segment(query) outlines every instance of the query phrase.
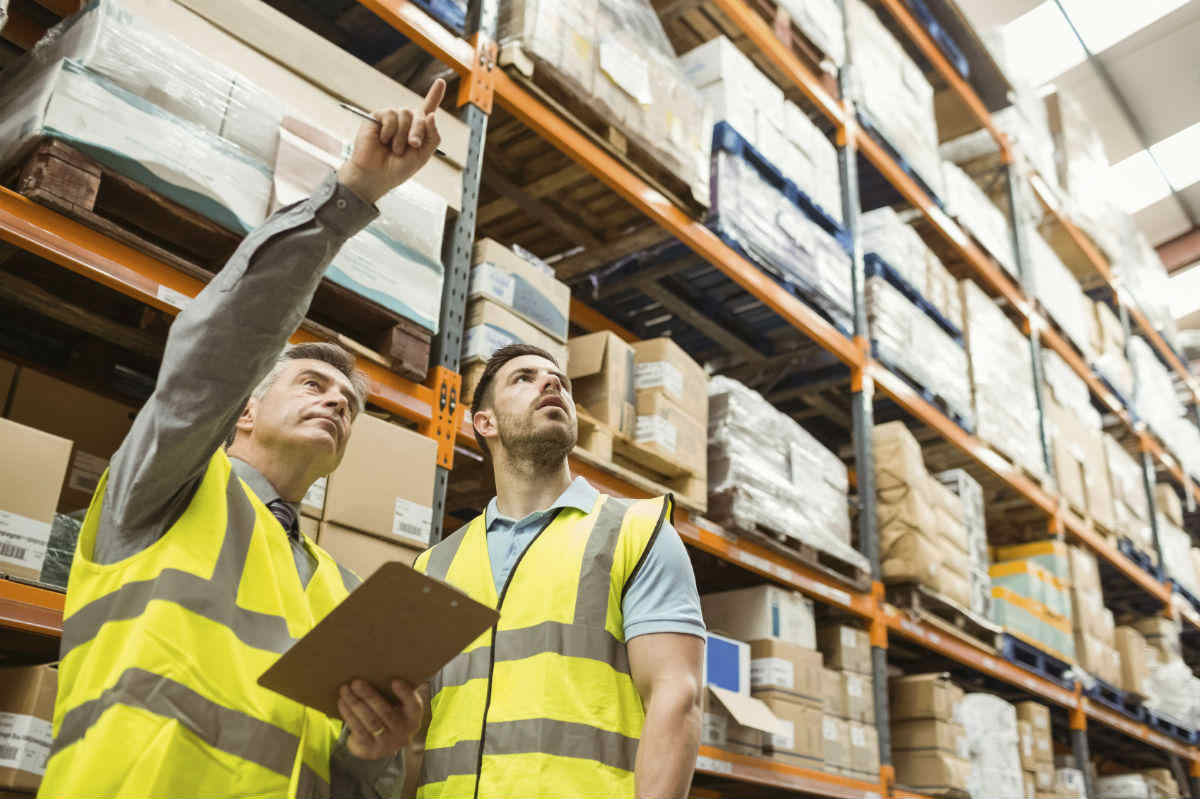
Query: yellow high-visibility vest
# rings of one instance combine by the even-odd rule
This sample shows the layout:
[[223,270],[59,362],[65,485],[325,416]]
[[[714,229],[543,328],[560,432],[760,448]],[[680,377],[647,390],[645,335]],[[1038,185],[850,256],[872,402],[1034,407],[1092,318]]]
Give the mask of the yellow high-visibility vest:
[[257,677],[347,595],[358,579],[305,539],[319,563],[307,587],[302,587],[290,547],[275,517],[232,470],[229,458],[221,450],[213,456],[188,508],[158,541],[137,554],[113,564],[98,564],[92,557],[107,475],[101,480],[82,528],[66,594],[58,692],[53,721],[54,742],[39,795],[43,797],[322,797],[330,795],[330,752],[341,730],[341,722],[257,685]]
[[631,677],[623,629],[622,598],[673,505],[669,497],[630,502],[601,495],[589,514],[573,508],[561,509],[524,550],[498,597],[486,544],[486,527],[482,515],[420,556],[415,568],[446,581],[501,612],[498,624],[475,640],[435,676],[430,685],[432,719],[426,740],[418,797],[633,797],[634,767],[644,720],[643,703]]

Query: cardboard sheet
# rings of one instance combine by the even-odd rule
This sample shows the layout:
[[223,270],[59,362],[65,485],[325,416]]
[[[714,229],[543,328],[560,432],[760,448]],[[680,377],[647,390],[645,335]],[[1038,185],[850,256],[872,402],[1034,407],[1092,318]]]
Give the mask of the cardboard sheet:
[[416,686],[424,682],[482,633],[497,622],[500,614],[447,584],[424,575],[397,561],[385,564],[259,677],[258,684],[338,718],[337,702],[339,686],[357,677],[365,680],[389,697],[392,678],[404,679]]

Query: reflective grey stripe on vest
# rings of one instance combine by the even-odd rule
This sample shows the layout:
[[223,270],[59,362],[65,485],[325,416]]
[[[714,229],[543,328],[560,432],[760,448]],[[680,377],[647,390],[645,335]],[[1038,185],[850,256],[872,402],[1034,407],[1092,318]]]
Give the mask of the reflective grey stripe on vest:
[[[289,779],[300,743],[298,737],[274,725],[237,710],[216,703],[181,683],[140,668],[130,668],[123,672],[117,682],[95,699],[80,704],[65,714],[50,753],[50,757],[84,738],[88,730],[112,707],[118,705],[140,709],[177,722],[210,747],[256,764]],[[302,765],[301,796],[321,797],[330,795],[329,784],[306,765]]]
[[610,496],[605,499],[591,532],[584,551],[576,601],[574,624],[603,628],[607,619],[612,569],[615,552],[625,514],[632,505],[631,501],[617,499]]
[[466,524],[431,548],[425,572],[428,576],[445,581],[451,565],[471,525]]
[[361,578],[339,563],[337,564],[344,588],[349,593],[354,591],[362,582]]
[[294,643],[283,617],[249,610],[236,605],[236,597],[247,559],[256,519],[253,507],[238,477],[230,474],[226,493],[227,521],[220,552],[210,580],[178,569],[165,568],[150,580],[128,582],[115,591],[95,599],[64,620],[60,651],[60,660],[77,647],[94,639],[106,622],[132,619],[141,615],[152,600],[172,602],[198,615],[229,628],[239,640],[251,647],[278,653],[284,652]]
[[[488,724],[484,756],[539,753],[598,761],[606,765],[627,771],[634,771],[639,739],[577,723],[546,719],[529,719]],[[452,747],[426,750],[423,763],[422,782],[426,784],[440,782],[454,775],[475,775],[478,764],[478,741],[459,741]]]
[[[554,652],[566,656],[592,659],[611,665],[617,672],[629,674],[628,656],[625,644],[605,629],[548,621],[531,627],[498,631],[496,641],[496,662],[524,659],[545,652]],[[489,671],[490,647],[482,646],[454,657],[431,681],[431,695],[436,695],[442,688],[462,685],[473,679],[487,679]]]

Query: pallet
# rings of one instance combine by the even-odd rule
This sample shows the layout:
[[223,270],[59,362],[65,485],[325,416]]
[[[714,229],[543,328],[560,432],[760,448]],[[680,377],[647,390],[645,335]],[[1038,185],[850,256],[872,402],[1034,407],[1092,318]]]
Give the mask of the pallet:
[[1005,659],[1037,675],[1071,690],[1075,682],[1067,677],[1068,672],[1073,668],[1071,664],[1054,655],[1048,653],[1028,642],[1023,638],[1009,631],[1001,633],[1000,653]]
[[[243,236],[225,228],[98,162],[62,141],[48,138],[41,140],[15,172],[15,189],[27,198],[55,210],[163,262],[185,274],[207,283],[235,251]],[[310,310],[312,321],[304,326],[324,337],[351,343],[350,348],[384,364],[405,377],[419,382],[426,377],[432,335],[420,326],[326,279],[321,283]],[[168,304],[179,305],[183,298],[159,297]],[[330,327],[347,331],[349,337],[331,332]]]
[[1161,582],[1164,576],[1161,568],[1155,564],[1151,556],[1138,548],[1130,539],[1122,537],[1117,542],[1118,551],[1132,561],[1144,571],[1148,573]]
[[1196,744],[1198,736],[1197,730],[1187,727],[1176,721],[1160,714],[1152,709],[1146,708],[1145,723],[1151,728],[1185,743],[1190,744]]
[[1123,691],[1102,680],[1096,679],[1094,684],[1091,688],[1085,689],[1084,694],[1091,699],[1137,722],[1145,722],[1146,714],[1146,709],[1143,705],[1144,698],[1136,694]]
[[902,582],[887,585],[886,589],[888,602],[946,633],[961,639],[972,645],[993,653],[998,652],[998,639],[1002,629],[948,598],[919,583]]
[[1172,578],[1167,577],[1166,581],[1174,592],[1178,594],[1190,605],[1200,613],[1200,597],[1198,597],[1189,590],[1181,585]]
[[[712,0],[651,0],[676,53],[685,53],[718,36],[726,36],[766,75],[783,90],[786,97],[807,110],[812,108],[811,101],[762,49],[749,39],[740,25],[733,21]],[[745,5],[761,19],[768,23],[779,40],[817,79],[823,90],[834,99],[841,98],[836,69],[827,53],[795,24],[785,10],[770,0],[748,0]]]

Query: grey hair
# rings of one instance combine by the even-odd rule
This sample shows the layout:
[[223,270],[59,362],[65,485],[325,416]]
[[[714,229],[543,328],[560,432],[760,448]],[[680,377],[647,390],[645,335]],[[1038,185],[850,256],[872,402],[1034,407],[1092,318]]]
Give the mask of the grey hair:
[[[253,390],[250,396],[256,399],[261,399],[276,381],[291,360],[316,360],[332,365],[349,379],[354,391],[356,401],[352,411],[356,415],[365,407],[367,395],[367,377],[357,369],[354,356],[344,348],[336,344],[327,342],[308,342],[287,347],[280,355],[271,369]],[[231,446],[236,436],[236,425],[229,433],[226,444]]]

